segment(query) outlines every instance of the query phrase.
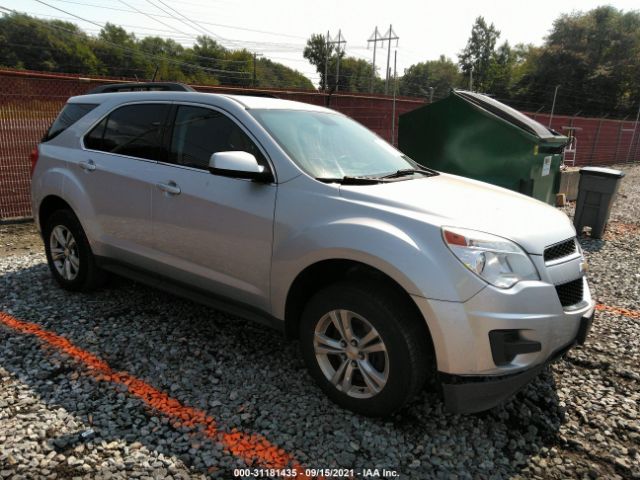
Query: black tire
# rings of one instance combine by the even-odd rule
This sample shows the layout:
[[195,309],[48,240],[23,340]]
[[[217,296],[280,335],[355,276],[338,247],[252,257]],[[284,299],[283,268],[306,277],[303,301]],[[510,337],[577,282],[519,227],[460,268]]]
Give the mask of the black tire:
[[[367,416],[380,416],[387,415],[399,409],[422,389],[428,374],[432,369],[428,332],[423,320],[401,295],[387,285],[367,282],[360,283],[344,282],[327,287],[313,296],[306,306],[302,315],[300,327],[301,352],[311,375],[329,398],[342,407]],[[347,310],[361,316],[374,328],[384,344],[388,357],[382,360],[383,365],[388,359],[387,381],[381,389],[367,398],[355,398],[334,385],[323,370],[327,368],[327,360],[318,360],[314,347],[316,326],[321,330],[328,324],[331,329],[335,324],[329,324],[330,320],[321,321],[330,311]],[[350,362],[355,371],[356,365],[361,366],[357,359],[350,361],[346,355],[336,356],[332,353],[331,368],[338,370],[337,364],[343,361]],[[359,374],[360,384],[364,384],[364,373],[352,373],[353,383],[357,383]],[[361,322],[356,317],[350,322]],[[348,355],[356,355],[352,350]],[[320,363],[324,361],[323,368]]]
[[[53,276],[60,286],[66,290],[87,292],[96,289],[103,285],[107,277],[106,272],[99,268],[81,224],[73,212],[65,209],[56,211],[44,220],[42,232],[48,264]],[[79,266],[74,270],[75,276],[71,279],[65,279],[56,266],[53,259],[51,241],[52,232],[59,226],[64,228],[71,234],[74,240],[73,252],[79,260]]]

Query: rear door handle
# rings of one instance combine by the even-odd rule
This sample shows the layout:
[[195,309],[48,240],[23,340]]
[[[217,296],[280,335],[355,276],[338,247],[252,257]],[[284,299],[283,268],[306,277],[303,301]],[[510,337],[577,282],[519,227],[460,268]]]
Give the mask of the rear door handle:
[[92,171],[96,170],[96,166],[93,160],[88,160],[90,161],[81,161],[79,162],[79,166],[84,170],[89,172]]
[[171,195],[177,195],[181,193],[181,189],[180,188],[175,182],[171,181],[170,181],[166,183],[158,183],[156,184],[159,189],[164,192]]

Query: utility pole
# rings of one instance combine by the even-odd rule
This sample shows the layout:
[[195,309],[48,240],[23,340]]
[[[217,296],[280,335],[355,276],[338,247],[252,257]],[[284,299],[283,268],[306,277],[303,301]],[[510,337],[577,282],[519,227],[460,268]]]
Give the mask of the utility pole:
[[470,67],[469,87],[469,91],[473,91],[473,63]]
[[431,103],[433,103],[434,87],[430,86],[432,87],[428,87],[430,92],[429,97],[430,104]]
[[392,29],[392,25],[391,24],[388,31],[385,35],[387,41],[388,39],[388,45],[387,68],[387,72],[385,84],[385,95],[389,94],[388,93],[388,89],[390,77],[390,57],[391,41],[396,39],[396,46],[397,48],[399,38]]
[[548,128],[551,128],[552,119],[553,119],[554,112],[556,101],[558,90],[560,86],[561,85],[556,85],[554,93],[551,111],[550,115],[549,120]]
[[376,56],[377,42],[381,40],[378,39],[379,31],[376,25],[374,32],[367,42],[367,47],[368,49],[369,43],[373,42],[373,53],[372,74],[370,88],[370,93],[373,93],[376,71],[375,67],[376,61]]
[[336,75],[335,91],[338,92],[339,82],[340,59],[341,53],[341,44],[346,44],[347,42],[341,34],[341,30],[340,28],[337,38],[329,42],[330,45],[337,45],[336,50],[337,54]]
[[325,64],[324,85],[324,91],[328,91],[328,66],[329,54],[330,38],[330,34],[328,30],[327,32],[325,46]]
[[397,80],[397,72],[396,68],[397,62],[397,50],[394,50],[394,65],[393,76],[394,80],[393,89],[392,117],[391,141],[391,144],[394,145],[395,143],[395,131],[396,109],[396,102]]
[[256,67],[257,63],[257,58],[258,56],[262,56],[262,54],[257,54],[259,53],[255,52],[253,54],[253,67],[252,82],[252,86],[255,87],[257,86],[257,71]]
[[638,123],[640,119],[640,104],[639,107],[638,111],[634,125],[633,132],[628,151],[626,162],[628,163],[630,158],[632,148],[634,140],[635,140],[636,131],[638,127]]

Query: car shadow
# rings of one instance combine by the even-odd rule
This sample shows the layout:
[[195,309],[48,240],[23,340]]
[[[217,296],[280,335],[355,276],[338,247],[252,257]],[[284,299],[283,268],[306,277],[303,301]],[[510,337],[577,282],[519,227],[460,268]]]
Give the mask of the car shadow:
[[[553,376],[546,370],[510,401],[487,412],[473,415],[457,415],[446,412],[437,392],[427,390],[400,412],[388,418],[368,418],[355,415],[332,404],[308,376],[295,342],[285,340],[279,332],[117,277],[101,291],[85,294],[64,292],[53,282],[45,263],[0,275],[0,306],[20,320],[33,322],[107,362],[112,369],[129,373],[190,407],[200,409],[215,419],[221,431],[239,430],[262,435],[295,456],[304,465],[317,468],[387,468],[416,479],[447,475],[470,476],[514,476],[527,469],[528,459],[546,445],[555,444],[565,411],[559,404]],[[62,453],[73,451],[77,443],[122,440],[128,443],[139,442],[151,450],[176,457],[201,472],[217,478],[233,478],[232,469],[246,464],[224,451],[221,446],[188,428],[178,426],[121,386],[86,375],[82,366],[50,348],[43,348],[40,339],[0,326],[0,366],[20,380],[51,409],[61,407],[84,423],[81,429],[63,434],[51,431],[46,440],[48,447]]]
[[587,253],[596,253],[600,251],[606,244],[606,239],[599,239],[593,238],[589,235],[584,234],[580,236],[579,235],[578,240],[583,250]]

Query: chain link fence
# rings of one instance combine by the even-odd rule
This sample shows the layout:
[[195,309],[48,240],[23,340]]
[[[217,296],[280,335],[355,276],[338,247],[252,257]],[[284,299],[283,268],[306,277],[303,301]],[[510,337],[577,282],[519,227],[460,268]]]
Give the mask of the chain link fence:
[[[0,220],[4,220],[31,216],[30,193],[30,154],[69,97],[82,94],[100,84],[114,82],[109,79],[97,79],[79,78],[73,75],[48,74],[6,70],[0,70]],[[394,100],[391,96],[343,93],[331,95],[320,92],[273,89],[259,89],[195,86],[198,91],[217,93],[235,93],[263,95],[326,106],[341,112],[355,119],[385,139],[397,144],[399,115],[424,105],[425,99],[401,97]],[[633,121],[625,121],[576,117],[553,116],[552,128],[567,135],[575,135],[575,152],[571,153],[574,165],[601,165],[640,161],[640,131],[635,131],[636,126]],[[548,116],[541,114],[529,115],[547,126]]]

